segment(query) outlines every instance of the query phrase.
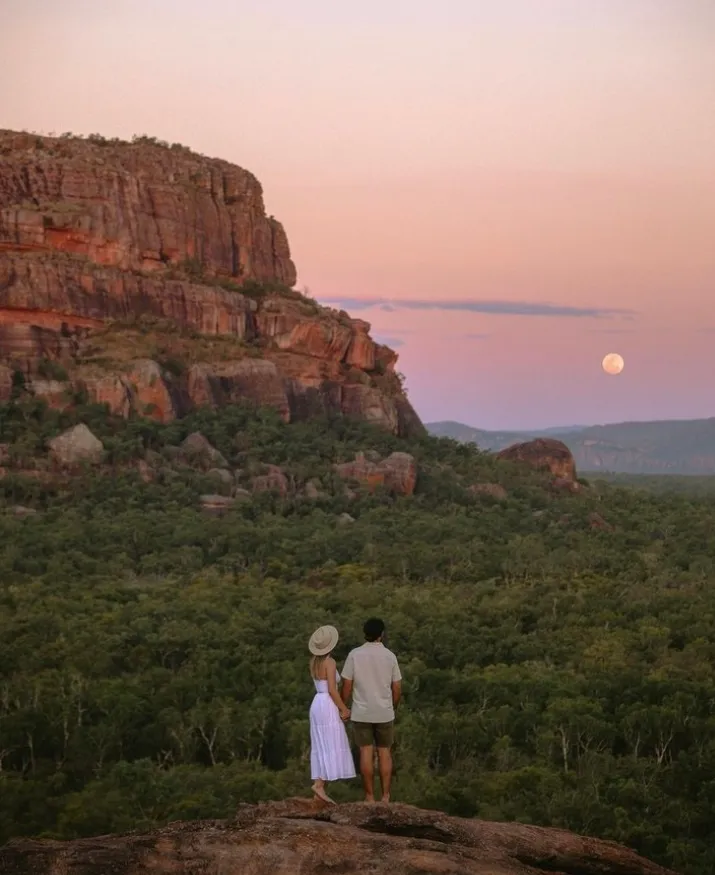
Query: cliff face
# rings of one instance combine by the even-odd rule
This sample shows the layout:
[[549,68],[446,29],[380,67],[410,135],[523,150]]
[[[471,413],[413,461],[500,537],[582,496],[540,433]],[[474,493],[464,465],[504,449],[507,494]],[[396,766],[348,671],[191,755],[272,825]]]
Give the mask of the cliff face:
[[166,421],[199,405],[216,405],[244,399],[277,408],[286,419],[305,416],[316,410],[336,411],[369,420],[396,433],[410,433],[423,428],[404,395],[394,369],[397,355],[369,338],[370,325],[319,305],[289,288],[297,281],[285,233],[280,223],[265,214],[261,186],[251,173],[230,164],[145,139],[130,143],[0,132],[0,370],[0,396],[7,395],[8,372],[22,371],[34,391],[59,406],[79,390],[126,416],[131,410]]
[[157,272],[195,258],[208,275],[276,280],[292,286],[297,278],[281,224],[266,216],[260,183],[252,174],[224,161],[206,159],[183,148],[166,148],[142,141],[132,144],[72,139],[41,138],[34,135],[0,132],[0,245],[13,251],[62,252],[86,258],[94,264],[126,270]]
[[386,875],[526,875],[557,873],[576,875],[676,875],[620,846],[554,829],[462,819],[400,805],[387,807],[352,804],[320,811],[308,801],[292,800],[282,803],[240,806],[235,821],[176,823],[148,835],[110,836],[67,842],[16,840],[0,849],[0,871],[36,875],[106,875],[146,875],[181,871],[187,875],[218,875],[222,873],[261,873],[317,875],[327,873]]

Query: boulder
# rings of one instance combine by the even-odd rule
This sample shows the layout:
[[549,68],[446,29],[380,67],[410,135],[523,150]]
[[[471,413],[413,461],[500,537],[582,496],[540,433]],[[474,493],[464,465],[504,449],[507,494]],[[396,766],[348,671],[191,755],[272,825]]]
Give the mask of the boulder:
[[253,477],[251,483],[253,492],[267,492],[271,491],[276,492],[283,497],[287,496],[289,489],[289,483],[288,479],[280,467],[269,465],[266,474]]
[[54,461],[64,466],[70,466],[85,463],[97,463],[102,460],[104,449],[102,442],[98,439],[84,423],[79,423],[48,442],[50,454]]
[[217,515],[221,515],[228,511],[234,503],[234,499],[229,496],[214,494],[205,494],[200,496],[200,501],[201,509],[210,514]]
[[215,468],[228,468],[228,463],[224,456],[199,432],[195,432],[187,436],[180,446],[181,455],[187,462],[198,465],[206,469]]
[[341,513],[338,517],[338,525],[347,525],[351,524],[355,522],[355,518],[347,513]]
[[509,461],[522,462],[538,470],[548,471],[553,477],[572,482],[575,481],[576,475],[575,463],[572,453],[562,441],[549,438],[539,438],[510,446],[498,453],[497,458]]
[[601,515],[596,512],[589,513],[589,525],[592,530],[608,531],[610,532],[614,531],[614,526],[607,522]]
[[317,500],[321,494],[316,484],[311,481],[305,484],[304,490],[304,494],[306,498],[313,500]]
[[140,459],[137,465],[137,469],[141,480],[145,483],[152,483],[155,479],[155,471],[145,459]]
[[394,452],[381,461],[371,461],[365,452],[358,452],[353,461],[335,465],[335,470],[341,478],[358,482],[372,491],[383,486],[395,494],[408,496],[413,494],[417,478],[417,467],[414,457],[410,454],[402,452]]
[[36,509],[20,505],[15,505],[10,508],[10,512],[16,517],[21,518],[37,515],[37,511]]

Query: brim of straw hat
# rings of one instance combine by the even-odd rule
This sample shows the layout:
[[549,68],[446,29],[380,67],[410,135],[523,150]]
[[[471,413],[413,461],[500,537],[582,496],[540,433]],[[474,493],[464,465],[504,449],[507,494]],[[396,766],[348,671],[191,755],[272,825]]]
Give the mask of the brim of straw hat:
[[332,626],[323,626],[318,629],[312,634],[308,644],[308,648],[311,654],[318,656],[326,655],[332,651],[337,644],[339,638],[339,634],[336,628]]

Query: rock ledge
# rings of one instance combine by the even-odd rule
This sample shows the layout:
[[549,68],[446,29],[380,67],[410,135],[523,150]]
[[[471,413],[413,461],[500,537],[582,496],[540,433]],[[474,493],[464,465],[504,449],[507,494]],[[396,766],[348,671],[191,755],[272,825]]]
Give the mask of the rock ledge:
[[343,875],[510,875],[676,875],[614,843],[579,836],[564,831],[517,824],[503,824],[454,817],[399,804],[390,806],[351,804],[325,808],[307,800],[293,799],[282,802],[240,806],[234,820],[175,823],[145,835],[109,836],[65,842],[17,840],[0,849],[0,873],[38,875],[143,875],[147,873],[182,873],[186,875],[326,875],[331,872]]

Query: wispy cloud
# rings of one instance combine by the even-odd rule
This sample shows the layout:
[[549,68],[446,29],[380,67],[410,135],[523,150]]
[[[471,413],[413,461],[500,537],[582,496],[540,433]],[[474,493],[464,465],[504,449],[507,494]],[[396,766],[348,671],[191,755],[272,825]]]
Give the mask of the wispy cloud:
[[618,308],[582,307],[545,302],[469,299],[434,300],[416,299],[389,299],[378,297],[355,298],[337,297],[324,299],[324,303],[351,311],[355,311],[379,308],[391,311],[399,309],[453,311],[512,316],[530,316],[578,318],[634,318],[636,311]]
[[600,328],[596,329],[589,329],[589,333],[610,334],[623,334],[632,333],[636,330],[632,328]]

